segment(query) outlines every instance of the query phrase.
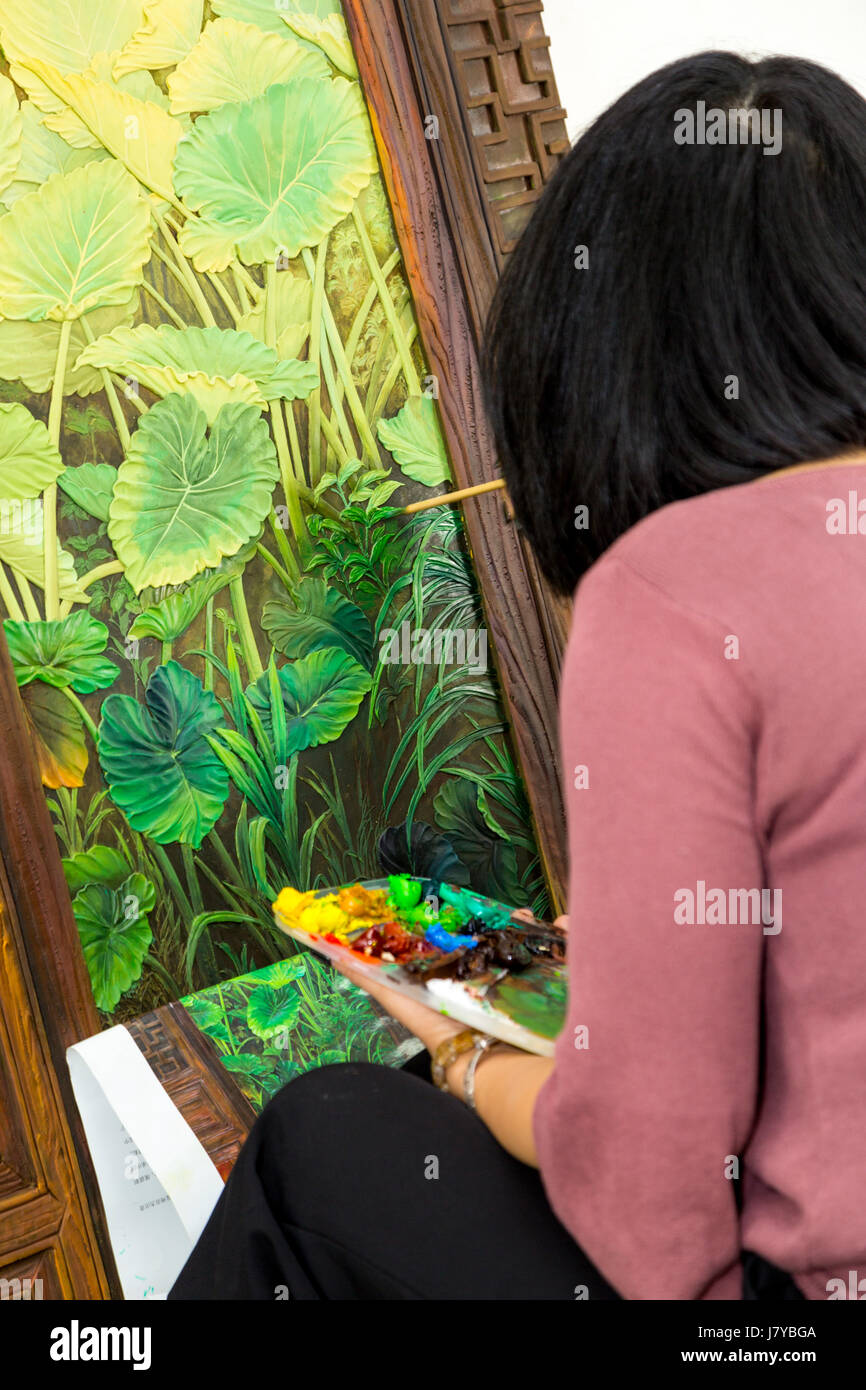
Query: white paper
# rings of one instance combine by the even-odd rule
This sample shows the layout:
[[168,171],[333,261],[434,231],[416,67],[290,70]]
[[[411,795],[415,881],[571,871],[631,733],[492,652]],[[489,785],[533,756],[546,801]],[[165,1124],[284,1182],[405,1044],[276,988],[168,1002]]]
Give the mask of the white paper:
[[68,1049],[67,1058],[72,1084],[96,1171],[124,1297],[129,1300],[166,1298],[223,1190],[222,1179],[197,1137],[169,1098],[126,1028],[117,1026]]

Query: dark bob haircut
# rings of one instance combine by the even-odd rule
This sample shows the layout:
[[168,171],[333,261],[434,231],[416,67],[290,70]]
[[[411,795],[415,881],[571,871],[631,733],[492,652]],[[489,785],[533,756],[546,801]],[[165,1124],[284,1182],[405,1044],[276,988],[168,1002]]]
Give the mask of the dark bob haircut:
[[[667,502],[756,478],[780,467],[823,459],[866,446],[866,102],[842,79],[816,64],[782,56],[752,63],[734,53],[710,52],[673,63],[639,82],[600,117],[577,142],[548,185],[499,285],[489,317],[484,353],[485,397],[513,507],[547,577],[556,588],[569,593],[585,570],[624,530]],[[780,149],[760,143],[678,143],[674,135],[683,110],[709,110],[782,112]],[[588,528],[576,529],[576,507],[588,507]]]

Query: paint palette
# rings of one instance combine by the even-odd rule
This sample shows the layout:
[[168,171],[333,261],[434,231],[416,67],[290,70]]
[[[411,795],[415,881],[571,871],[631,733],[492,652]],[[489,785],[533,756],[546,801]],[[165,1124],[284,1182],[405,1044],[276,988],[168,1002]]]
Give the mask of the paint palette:
[[544,922],[514,918],[514,909],[461,887],[404,875],[336,888],[302,893],[292,888],[283,889],[273,906],[277,925],[296,941],[337,963],[350,963],[360,978],[380,982],[452,1019],[530,1052],[549,1057],[564,1022],[566,1005],[565,939],[563,931]]

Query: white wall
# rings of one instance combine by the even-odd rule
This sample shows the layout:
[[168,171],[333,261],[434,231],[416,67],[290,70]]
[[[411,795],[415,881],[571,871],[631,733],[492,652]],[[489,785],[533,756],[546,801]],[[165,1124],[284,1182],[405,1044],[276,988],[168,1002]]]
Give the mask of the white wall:
[[730,49],[752,57],[778,53],[807,58],[832,68],[866,95],[866,0],[544,0],[544,22],[552,43],[552,58],[561,98],[568,111],[572,138],[637,80],[674,59],[709,49]]

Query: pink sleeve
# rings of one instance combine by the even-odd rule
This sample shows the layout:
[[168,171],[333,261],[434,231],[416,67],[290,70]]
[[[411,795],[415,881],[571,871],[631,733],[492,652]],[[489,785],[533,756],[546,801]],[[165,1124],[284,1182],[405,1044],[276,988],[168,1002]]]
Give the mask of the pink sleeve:
[[726,659],[725,625],[676,602],[617,557],[607,557],[579,587],[561,695],[561,728],[570,853],[569,1014],[557,1047],[555,1070],[539,1097],[533,1120],[540,1168],[552,1207],[594,1264],[623,1296],[630,1299],[741,1298],[740,1253],[732,1162],[747,1142],[756,1109],[763,924],[688,924],[674,919],[689,909],[677,890],[692,890],[699,913],[700,890],[762,889],[762,858],[753,820],[752,747],[754,709],[743,661]]

